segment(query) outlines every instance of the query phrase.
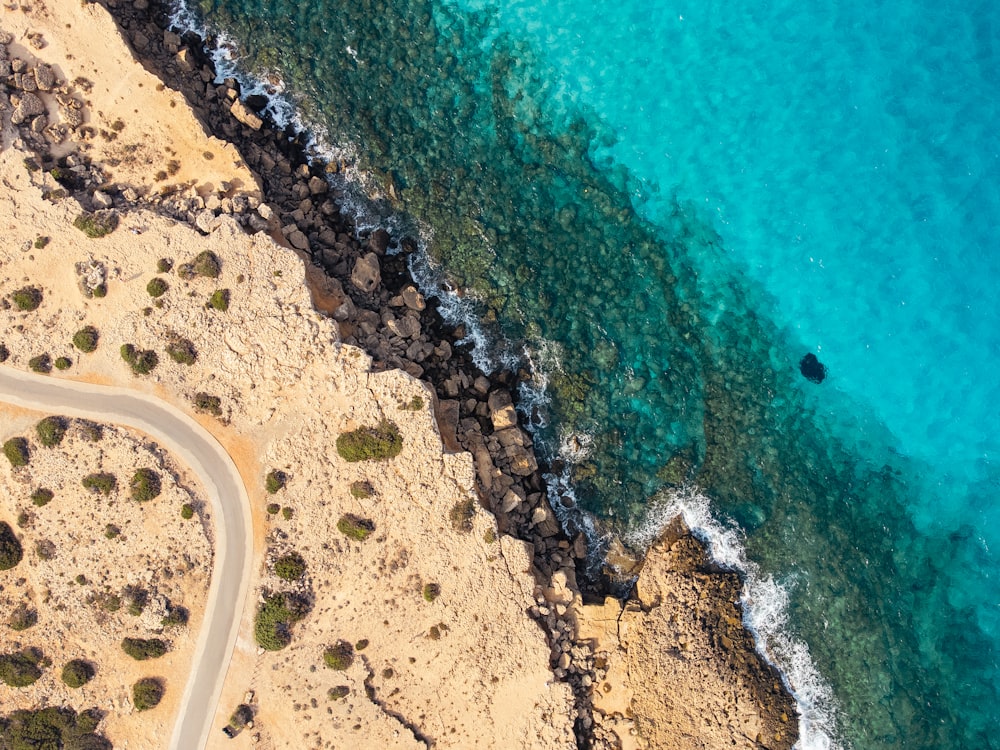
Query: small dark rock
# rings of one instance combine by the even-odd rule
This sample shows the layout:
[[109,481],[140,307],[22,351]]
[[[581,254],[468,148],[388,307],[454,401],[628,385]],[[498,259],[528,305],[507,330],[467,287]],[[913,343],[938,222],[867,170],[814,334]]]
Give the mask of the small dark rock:
[[816,383],[821,383],[825,378],[827,374],[827,369],[817,358],[813,353],[807,353],[801,360],[799,365],[801,374],[810,381]]

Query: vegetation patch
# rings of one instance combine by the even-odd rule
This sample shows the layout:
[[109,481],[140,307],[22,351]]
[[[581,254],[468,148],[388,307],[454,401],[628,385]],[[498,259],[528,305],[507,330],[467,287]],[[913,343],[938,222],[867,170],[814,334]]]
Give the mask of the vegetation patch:
[[293,516],[293,511],[292,507],[284,506],[281,511],[283,519],[287,521],[291,520]]
[[135,473],[130,482],[130,490],[131,498],[137,502],[146,502],[155,498],[161,494],[162,484],[159,474],[150,468],[140,468]]
[[429,602],[432,602],[440,596],[441,588],[439,584],[435,583],[427,583],[422,590],[422,595],[425,600]]
[[275,469],[268,472],[265,478],[265,488],[269,494],[275,494],[286,486],[287,482],[287,475],[282,471]]
[[120,528],[118,526],[108,523],[105,528],[104,533],[105,538],[109,539],[113,539],[119,536],[121,532]]
[[122,640],[121,645],[123,651],[138,662],[161,657],[168,652],[167,644],[163,640],[155,638],[151,639],[131,638],[126,637]]
[[76,422],[79,432],[81,438],[89,442],[99,442],[103,437],[103,427],[99,424],[88,420],[78,419]]
[[455,531],[461,533],[467,533],[471,532],[473,527],[472,520],[475,514],[474,500],[470,497],[455,504],[449,511],[449,518],[452,526]]
[[279,504],[275,503],[269,503],[266,508],[266,512],[270,515],[275,515],[279,513],[280,509]]
[[339,700],[345,698],[350,694],[350,688],[345,685],[340,685],[329,689],[327,695],[330,700]]
[[157,273],[168,273],[173,267],[173,261],[168,258],[162,258],[157,261],[156,267]]
[[54,365],[57,370],[64,371],[68,369],[72,366],[72,360],[64,356],[60,356],[54,361]]
[[74,221],[74,226],[85,234],[88,238],[101,238],[113,232],[118,227],[118,218],[117,214],[111,211],[100,211],[95,213],[85,212],[78,215]]
[[82,480],[82,485],[87,489],[95,493],[101,494],[108,497],[115,488],[117,484],[117,479],[114,474],[107,472],[96,472],[87,475]]
[[80,659],[75,659],[66,663],[63,668],[61,675],[62,681],[68,686],[75,689],[81,687],[92,679],[96,672],[95,668],[90,662]]
[[180,337],[174,337],[167,345],[166,350],[167,354],[174,362],[189,365],[193,365],[197,358],[197,353],[193,342],[188,339]]
[[7,522],[0,521],[0,571],[12,569],[20,563],[23,557],[23,549],[12,528]]
[[341,671],[348,669],[354,661],[354,650],[352,645],[348,641],[340,640],[335,644],[327,648],[324,652],[323,657],[324,662],[327,667],[334,670]]
[[291,641],[291,628],[294,623],[302,619],[306,612],[306,606],[303,601],[289,594],[278,593],[271,595],[266,595],[258,610],[255,621],[255,639],[259,646],[265,649],[274,651],[284,649]]
[[179,277],[190,280],[197,276],[209,278],[218,278],[221,272],[221,260],[212,252],[207,250],[200,253],[190,262],[181,264],[176,271]]
[[73,343],[76,348],[82,352],[86,353],[90,353],[96,350],[99,340],[99,332],[94,326],[89,325],[82,328],[73,335]]
[[38,680],[42,674],[41,666],[44,662],[44,658],[39,650],[31,648],[12,653],[0,654],[0,680],[10,686],[18,688],[29,686]]
[[6,345],[0,342],[0,363],[4,362],[10,357],[10,352]]
[[274,572],[280,578],[287,581],[294,581],[299,579],[304,575],[306,568],[306,562],[298,552],[292,552],[277,559],[274,564]]
[[154,350],[140,350],[130,343],[126,343],[121,346],[120,350],[121,358],[129,364],[134,374],[141,375],[149,374],[159,363],[158,357]]
[[34,242],[34,248],[39,250],[44,249],[48,245],[51,240],[51,238],[47,236],[38,236]]
[[356,462],[364,460],[387,460],[399,455],[402,449],[402,436],[397,426],[391,421],[385,420],[375,427],[362,427],[338,436],[336,443],[338,454],[347,461]]
[[17,632],[24,631],[37,624],[38,619],[38,615],[36,611],[27,607],[24,603],[21,603],[11,614],[8,620],[8,624],[11,629]]
[[165,687],[163,682],[158,678],[142,678],[133,685],[133,704],[137,711],[142,711],[152,709],[160,703],[165,692]]
[[366,499],[372,497],[374,494],[374,489],[370,482],[362,480],[354,481],[350,486],[350,494],[357,499]]
[[60,444],[64,437],[68,427],[68,422],[64,417],[58,416],[47,416],[36,424],[36,432],[40,443],[45,447],[51,448]]
[[206,305],[211,308],[221,312],[225,312],[228,310],[230,303],[230,291],[227,289],[221,289],[214,291]]
[[14,468],[28,466],[30,458],[30,453],[28,443],[26,439],[22,437],[13,437],[4,442],[3,449],[4,454]]
[[191,519],[194,515],[194,509],[191,504],[185,503],[181,508],[180,514],[183,519],[187,520]]
[[95,707],[79,713],[70,708],[50,706],[38,709],[14,711],[6,716],[0,716],[0,747],[15,750],[112,750],[112,744],[104,737],[95,733],[103,714]]
[[165,280],[160,277],[155,277],[149,281],[146,287],[146,290],[149,296],[154,298],[158,298],[164,295],[168,291],[169,286]]
[[190,613],[186,608],[178,606],[171,606],[166,616],[161,619],[161,626],[166,627],[178,627],[186,625],[189,619]]
[[52,362],[51,357],[48,353],[44,353],[29,359],[28,366],[34,372],[41,374],[49,374],[52,369]]
[[42,507],[48,504],[53,499],[54,495],[52,490],[45,488],[38,488],[31,494],[31,500],[34,505],[38,507]]
[[197,392],[194,397],[194,404],[197,410],[202,412],[211,414],[217,417],[221,417],[222,413],[221,404],[221,399],[217,396],[212,395],[205,392]]
[[38,287],[28,286],[17,290],[11,294],[11,298],[18,310],[25,312],[30,312],[36,310],[40,305],[43,299],[43,293]]
[[375,525],[371,520],[359,517],[353,514],[345,514],[338,520],[337,527],[339,531],[349,538],[358,541],[364,541],[375,529]]

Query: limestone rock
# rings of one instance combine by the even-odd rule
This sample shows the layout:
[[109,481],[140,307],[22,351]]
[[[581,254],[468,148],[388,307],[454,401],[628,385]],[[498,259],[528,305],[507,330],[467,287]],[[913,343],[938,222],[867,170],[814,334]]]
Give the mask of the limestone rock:
[[11,116],[11,120],[13,124],[18,125],[22,124],[33,117],[45,113],[46,109],[44,104],[38,96],[29,92],[21,93],[20,99],[15,108]]
[[92,199],[95,207],[99,209],[108,209],[113,208],[114,203],[111,197],[107,194],[99,190],[94,192]]
[[355,287],[369,294],[376,289],[381,281],[380,267],[378,258],[375,254],[370,252],[357,260],[351,274],[351,280]]
[[311,195],[322,195],[328,192],[329,186],[325,180],[317,176],[312,176],[308,182],[309,191]]
[[423,296],[413,285],[408,285],[401,291],[400,295],[405,306],[410,309],[417,311],[422,311],[427,307]]
[[38,64],[34,71],[34,76],[37,88],[43,91],[48,91],[52,90],[56,82],[55,76],[52,70],[48,65],[42,64]]
[[262,127],[263,123],[262,119],[257,115],[251,111],[238,99],[235,99],[230,107],[230,111],[238,121],[254,130],[258,130]]
[[517,425],[517,415],[512,403],[509,393],[505,391],[496,391],[489,396],[488,405],[491,420],[495,430],[503,430]]
[[310,246],[309,240],[303,232],[297,228],[287,235],[287,238],[294,248],[304,251],[308,251]]

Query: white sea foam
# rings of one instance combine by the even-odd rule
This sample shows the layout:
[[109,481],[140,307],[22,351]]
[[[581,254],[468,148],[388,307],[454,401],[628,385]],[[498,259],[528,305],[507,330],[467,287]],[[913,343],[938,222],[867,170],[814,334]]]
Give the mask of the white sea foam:
[[712,558],[720,566],[740,573],[743,580],[741,599],[745,627],[753,634],[758,652],[781,673],[784,682],[796,701],[800,716],[799,727],[800,737],[796,747],[800,750],[841,750],[845,746],[837,737],[836,722],[837,706],[830,687],[816,669],[807,645],[790,634],[787,620],[789,595],[788,586],[762,574],[758,566],[746,557],[741,529],[722,523],[712,515],[709,498],[692,488],[685,489],[662,493],[648,514],[645,523],[628,536],[627,541],[638,548],[648,548],[668,522],[679,515],[696,536],[705,543]]

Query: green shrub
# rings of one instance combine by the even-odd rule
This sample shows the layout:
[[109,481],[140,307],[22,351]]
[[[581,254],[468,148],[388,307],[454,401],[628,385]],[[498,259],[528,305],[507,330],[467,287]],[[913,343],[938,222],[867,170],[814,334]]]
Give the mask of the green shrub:
[[361,499],[371,498],[374,493],[374,489],[370,483],[366,481],[359,480],[354,482],[350,486],[350,493],[354,498]]
[[36,424],[36,432],[40,443],[45,447],[51,448],[60,444],[64,437],[69,424],[65,418],[58,416],[47,416]]
[[110,612],[115,612],[121,609],[122,601],[118,595],[108,592],[97,596],[94,600],[99,607],[105,611]]
[[56,545],[50,540],[38,540],[35,545],[35,553],[38,558],[45,561],[53,559],[56,554]]
[[157,273],[168,273],[172,269],[173,265],[173,260],[166,258],[162,258],[157,261],[156,267]]
[[166,348],[167,353],[173,361],[182,364],[190,365],[194,364],[197,358],[197,353],[195,348],[193,342],[186,338],[174,337],[168,344]]
[[95,708],[77,714],[74,710],[64,707],[49,706],[39,709],[13,711],[7,717],[0,716],[0,747],[16,750],[52,750],[59,747],[68,750],[111,750],[112,745],[105,737],[94,733],[103,715]]
[[50,374],[52,367],[52,361],[50,355],[47,353],[43,353],[29,359],[28,366],[34,372],[41,374]]
[[61,679],[68,687],[76,689],[81,687],[92,679],[95,674],[95,670],[92,664],[84,660],[78,659],[74,659],[65,664],[61,675]]
[[7,440],[3,446],[3,452],[13,467],[22,467],[28,465],[30,458],[29,446],[26,439],[22,437],[14,437]]
[[73,343],[76,348],[82,352],[87,353],[93,352],[97,347],[99,339],[99,332],[94,326],[89,325],[82,328],[73,335]]
[[214,291],[207,303],[209,307],[221,312],[225,312],[228,310],[230,303],[230,292],[227,288]]
[[162,681],[157,678],[142,678],[133,685],[133,704],[137,711],[142,711],[152,709],[160,703],[165,692],[165,687]]
[[121,645],[123,651],[135,660],[140,661],[162,657],[168,650],[167,644],[163,640],[155,638],[151,639],[131,638],[126,637],[122,640]]
[[155,498],[160,495],[162,488],[161,478],[157,472],[150,468],[140,468],[135,473],[130,482],[130,488],[131,498],[137,502],[146,502]]
[[475,514],[474,500],[470,497],[456,503],[449,512],[449,517],[453,528],[456,532],[465,533],[470,533],[473,527],[472,520]]
[[202,412],[211,414],[217,417],[222,416],[221,400],[218,396],[214,396],[204,392],[197,392],[194,397],[195,408]]
[[265,481],[265,485],[266,491],[270,494],[275,494],[286,486],[287,480],[287,476],[284,472],[275,469],[270,471],[266,476]]
[[186,608],[178,606],[171,606],[166,616],[161,619],[161,626],[166,627],[179,627],[187,624],[190,614]]
[[101,494],[108,497],[115,488],[117,484],[117,479],[114,474],[106,472],[96,472],[85,476],[82,480],[82,485],[93,492]]
[[291,642],[291,626],[305,615],[305,604],[300,600],[290,595],[279,593],[265,596],[263,601],[258,610],[255,621],[255,638],[258,645],[267,650],[281,650]]
[[159,277],[155,277],[149,281],[146,287],[146,290],[149,296],[154,298],[158,298],[165,294],[168,290],[169,286],[165,280]]
[[23,549],[13,530],[7,522],[0,521],[0,571],[12,569],[20,563],[23,557]]
[[45,236],[38,236],[34,242],[34,248],[39,250],[44,249],[48,245],[52,238]]
[[30,312],[36,310],[40,305],[43,299],[43,293],[38,287],[28,286],[17,290],[12,293],[11,297],[18,310],[25,312]]
[[336,443],[338,454],[347,461],[354,462],[365,460],[387,460],[396,456],[402,451],[402,436],[395,424],[390,421],[386,420],[374,427],[362,427],[338,436]]
[[144,590],[135,586],[128,586],[123,593],[128,601],[128,606],[127,611],[131,616],[136,617],[140,616],[143,612],[148,602],[148,593]]
[[409,402],[400,403],[399,407],[401,410],[416,411],[423,409],[424,405],[424,399],[418,395],[412,398]]
[[274,515],[278,514],[280,510],[280,506],[276,503],[271,503],[267,505],[266,511],[270,515]]
[[159,360],[157,354],[151,350],[139,350],[132,344],[126,343],[121,346],[120,351],[123,360],[129,364],[134,374],[141,375],[149,374],[158,364]]
[[369,643],[369,639],[362,639],[355,643],[355,651],[362,651],[368,647]]
[[221,272],[221,261],[213,252],[206,250],[198,254],[191,263],[194,273],[200,276],[208,278],[218,278]]
[[54,365],[57,370],[63,371],[69,369],[72,365],[72,360],[64,356],[60,356],[55,360]]
[[348,642],[340,639],[338,642],[324,651],[323,658],[325,665],[329,668],[334,670],[341,671],[348,669],[354,661],[354,653],[353,646]]
[[284,506],[281,511],[283,519],[287,521],[291,520],[293,516],[293,511],[292,507]]
[[120,528],[113,524],[108,523],[105,528],[104,535],[108,540],[113,539],[119,536],[121,532]]
[[20,632],[28,629],[36,624],[38,620],[38,615],[36,611],[28,608],[23,602],[12,612],[8,621],[9,627],[16,632]]
[[432,603],[441,593],[441,588],[439,584],[433,583],[429,583],[424,586],[422,590],[422,595],[425,600]]
[[74,580],[77,584],[82,586],[87,584],[87,579],[85,575],[81,573],[76,576]]
[[194,509],[191,504],[185,503],[181,509],[181,517],[186,520],[191,519],[194,515]]
[[6,345],[0,342],[0,363],[6,362],[10,355],[10,352]]
[[53,499],[54,495],[52,490],[45,488],[38,488],[32,493],[31,498],[33,504],[38,507],[42,507],[48,504]]
[[328,698],[331,700],[339,700],[345,698],[350,692],[350,688],[345,685],[341,685],[328,689]]
[[85,234],[88,238],[101,238],[114,231],[118,225],[118,216],[114,212],[106,211],[100,211],[93,213],[85,212],[78,215],[74,221],[74,226]]
[[42,653],[34,649],[25,649],[19,652],[4,654],[0,654],[0,680],[12,687],[26,687],[34,683],[42,674],[40,666],[43,660]]
[[274,564],[274,572],[280,578],[287,581],[295,581],[302,577],[306,569],[306,563],[300,554],[296,552],[292,552],[277,559]]
[[338,520],[337,527],[339,531],[349,538],[358,541],[364,541],[375,529],[374,523],[370,520],[362,518],[352,514],[345,514]]
[[106,283],[101,283],[91,291],[91,295],[95,298],[102,298],[106,297],[107,293],[107,287]]
[[246,704],[239,704],[230,717],[229,724],[234,728],[238,730],[243,729],[253,718],[253,712],[250,706]]
[[81,438],[89,442],[99,442],[103,437],[103,428],[100,424],[87,420],[80,419],[76,421],[79,428]]

